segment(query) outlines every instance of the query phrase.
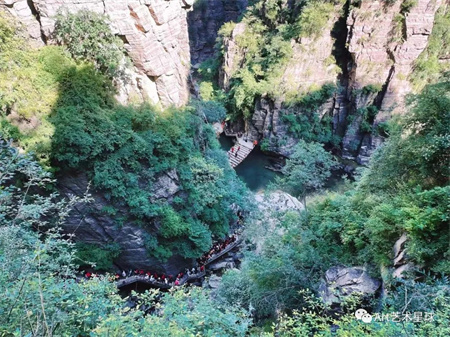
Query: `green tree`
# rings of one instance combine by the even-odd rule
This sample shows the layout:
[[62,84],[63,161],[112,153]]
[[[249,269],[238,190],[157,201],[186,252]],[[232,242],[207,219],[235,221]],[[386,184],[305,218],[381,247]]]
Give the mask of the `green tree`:
[[73,243],[62,235],[60,227],[74,204],[89,201],[75,198],[70,200],[58,200],[58,194],[45,192],[45,187],[54,183],[49,173],[44,170],[29,156],[19,154],[17,150],[2,140],[0,144],[0,267],[2,271],[0,275],[0,327],[5,331],[19,335],[52,336],[56,335],[67,336],[86,336],[95,326],[98,319],[105,311],[113,310],[119,302],[119,297],[115,294],[115,286],[105,278],[100,278],[93,282],[77,282],[75,278],[76,265],[74,259]]
[[296,146],[294,152],[287,161],[285,166],[282,171],[284,176],[277,180],[277,184],[291,191],[300,197],[306,208],[306,195],[307,191],[318,189],[322,188],[325,182],[331,175],[331,170],[336,164],[334,158],[327,152],[323,149],[322,145],[315,143],[308,143],[301,140]]
[[[450,149],[450,137],[448,131],[450,127],[450,80],[426,86],[420,94],[411,97],[409,101],[409,113],[397,124],[392,124],[390,139],[375,155],[371,164],[371,168],[364,177],[362,184],[366,188],[372,191],[381,189],[386,190],[392,190],[419,185],[426,187],[445,184],[450,174],[448,162],[448,156]],[[378,174],[383,171],[383,175]]]
[[219,305],[208,297],[208,291],[194,288],[188,291],[182,289],[163,294],[149,293],[140,296],[148,303],[154,302],[156,295],[160,298],[156,304],[154,314],[143,316],[143,312],[127,309],[116,312],[102,319],[93,331],[91,336],[107,336],[111,337],[132,336],[184,337],[205,336],[217,336],[222,337],[247,336],[251,322],[246,311],[236,307],[223,304]]
[[124,77],[124,57],[123,42],[113,34],[107,22],[107,18],[103,16],[87,10],[82,10],[74,14],[72,13],[58,13],[57,20],[55,26],[55,35],[59,43],[64,44],[75,59],[89,61],[93,63],[97,69],[106,74],[112,78]]

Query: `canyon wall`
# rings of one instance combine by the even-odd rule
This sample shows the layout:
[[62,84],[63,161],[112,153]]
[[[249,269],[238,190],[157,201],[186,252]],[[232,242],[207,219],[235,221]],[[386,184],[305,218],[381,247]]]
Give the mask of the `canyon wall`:
[[[414,62],[426,47],[433,27],[435,13],[442,4],[443,0],[419,0],[411,7],[405,8],[402,1],[391,2],[366,0],[360,0],[337,4],[333,13],[318,37],[293,39],[291,43],[293,54],[283,73],[280,84],[283,93],[287,95],[295,92],[299,97],[328,83],[338,84],[339,90],[319,108],[320,119],[326,116],[332,119],[333,132],[342,139],[340,146],[343,158],[355,160],[361,164],[367,164],[372,152],[384,141],[380,126],[395,113],[403,113],[405,95],[412,90],[407,79],[413,70]],[[284,95],[275,98],[264,96],[256,99],[253,115],[247,124],[247,131],[253,139],[265,140],[267,150],[288,157],[298,140],[289,131],[289,125],[281,117],[286,111]],[[236,45],[237,37],[245,32],[245,23],[238,23],[229,37],[224,39],[222,65],[219,82],[224,89],[228,89],[230,80],[242,60],[243,51]],[[377,114],[366,128],[361,126],[367,121],[367,109],[373,107]]]
[[[442,0],[418,0],[413,7],[406,12],[402,6],[404,1],[397,1],[388,7],[384,1],[362,1],[350,11],[347,21],[348,32],[347,43],[352,59],[352,70],[349,85],[349,98],[352,104],[353,113],[370,105],[375,105],[379,110],[374,122],[374,127],[390,118],[391,114],[403,112],[405,95],[411,91],[411,86],[407,79],[413,70],[414,62],[425,49],[433,27],[435,13],[442,4]],[[362,132],[357,123],[361,116],[357,116],[348,127],[343,140],[343,156],[352,159],[355,155],[359,162],[366,164],[373,150],[383,141],[379,136]],[[381,87],[380,91],[376,93],[364,91],[370,85]]]
[[128,71],[131,79],[128,84],[122,83],[117,97],[120,102],[124,103],[137,100],[149,100],[155,104],[159,103],[164,107],[171,105],[182,106],[187,102],[189,94],[187,79],[190,67],[189,39],[187,25],[187,13],[192,7],[194,0],[134,0],[127,1],[105,0],[0,0],[0,8],[6,9],[16,17],[24,24],[33,43],[38,46],[47,43],[53,43],[52,35],[55,23],[55,17],[59,11],[67,11],[73,13],[83,9],[107,15],[112,31],[123,39],[128,56],[132,60],[133,68]]
[[246,8],[249,0],[197,0],[193,10],[188,13],[188,22],[190,42],[191,61],[193,65],[201,62],[213,56],[215,51],[214,47],[218,32],[223,23],[231,21],[236,21]]

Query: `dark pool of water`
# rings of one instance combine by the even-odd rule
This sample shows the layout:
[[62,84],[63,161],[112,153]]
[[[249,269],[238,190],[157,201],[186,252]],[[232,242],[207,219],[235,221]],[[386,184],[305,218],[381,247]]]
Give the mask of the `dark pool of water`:
[[[262,152],[258,145],[248,156],[244,161],[235,168],[237,174],[246,184],[249,189],[255,192],[263,190],[267,187],[270,182],[272,182],[279,173],[264,168],[271,165],[271,158]],[[232,138],[221,135],[219,139],[221,145],[224,150],[228,151],[234,143]]]

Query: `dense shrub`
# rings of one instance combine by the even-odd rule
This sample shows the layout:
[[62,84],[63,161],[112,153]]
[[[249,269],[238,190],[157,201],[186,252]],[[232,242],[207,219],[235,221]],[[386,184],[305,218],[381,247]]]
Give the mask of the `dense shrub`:
[[106,74],[112,78],[124,77],[123,69],[124,57],[123,42],[111,32],[110,28],[107,22],[107,18],[103,16],[87,10],[82,10],[74,14],[72,13],[59,13],[55,26],[55,35],[59,43],[64,44],[74,58],[78,60],[84,60],[92,62],[98,70]]
[[200,114],[205,116],[208,122],[211,123],[218,122],[224,120],[226,116],[226,110],[224,106],[220,103],[215,101],[195,101],[191,103],[197,110]]
[[201,98],[206,101],[210,101],[213,99],[214,95],[214,90],[212,82],[210,82],[202,81],[199,86],[199,93]]
[[308,1],[305,7],[303,7],[301,13],[297,22],[296,23],[296,28],[298,31],[298,37],[303,37],[314,38],[320,35],[334,11],[334,4],[331,2],[322,1]]
[[414,70],[409,79],[411,80],[416,91],[420,91],[426,84],[437,82],[445,71],[450,71],[450,67],[449,62],[443,62],[440,60],[444,59],[450,55],[450,6],[441,6],[435,16],[435,20],[432,32],[428,41],[427,47],[415,61]]
[[[336,336],[370,335],[383,336],[387,333],[399,336],[441,335],[447,331],[449,306],[445,304],[449,297],[448,276],[450,271],[448,242],[450,241],[448,205],[450,187],[444,178],[448,173],[445,156],[449,149],[448,138],[448,82],[428,86],[410,102],[409,112],[398,121],[392,122],[389,131],[391,136],[373,159],[372,163],[359,180],[349,185],[344,193],[328,193],[310,202],[307,211],[299,212],[274,210],[266,217],[259,215],[245,229],[250,248],[240,272],[230,271],[225,274],[219,293],[225,300],[254,306],[256,317],[279,316],[280,311],[286,313],[272,328],[283,336],[320,335],[333,324],[337,326]],[[373,322],[365,325],[354,319],[353,312],[345,302],[338,317],[329,316],[330,308],[304,289],[316,289],[320,279],[328,268],[334,265],[356,266],[364,265],[371,274],[383,279],[387,294],[380,303],[355,301],[354,305],[365,307],[373,314],[393,314],[400,311],[412,312],[417,311],[434,312],[435,319],[426,323]],[[285,170],[287,174],[278,186],[302,189],[305,179],[319,180],[325,166],[315,170],[307,170],[318,155],[313,151],[304,151],[302,155],[289,160]],[[393,265],[393,246],[402,234],[406,234],[407,261],[418,268],[404,275],[404,281],[387,276]],[[271,223],[262,232],[261,223]]]
[[281,118],[288,126],[289,130],[294,136],[307,142],[313,142],[330,143],[334,146],[338,146],[340,139],[332,134],[331,120],[326,115],[320,119],[318,112],[319,107],[334,95],[337,89],[337,87],[333,84],[325,84],[322,88],[312,91],[289,103],[289,104],[282,112]]
[[19,25],[12,19],[6,16],[5,12],[0,12],[0,37],[2,41],[0,48],[0,131],[5,137],[13,139],[16,143],[27,151],[33,151],[38,153],[40,162],[49,168],[49,154],[51,145],[50,138],[53,133],[53,127],[48,118],[57,101],[59,81],[65,70],[76,65],[61,47],[49,46],[38,49],[31,48],[23,37],[24,33]]
[[[243,205],[245,198],[244,185],[235,184],[237,178],[227,163],[219,163],[205,157],[205,152],[219,147],[213,128],[204,121],[205,116],[211,121],[224,116],[224,108],[216,102],[194,102],[193,106],[183,110],[171,109],[161,112],[150,106],[131,107],[115,106],[112,99],[113,92],[108,79],[88,66],[74,68],[66,73],[60,85],[59,101],[51,119],[55,127],[52,145],[53,163],[61,169],[83,169],[91,179],[95,188],[102,191],[113,206],[126,206],[129,211],[124,221],[146,226],[153,231],[158,225],[157,238],[149,239],[147,244],[150,253],[162,259],[170,257],[172,253],[178,253],[186,257],[197,257],[211,245],[211,235],[223,236],[227,233],[229,224],[235,216],[229,205],[235,203]],[[152,184],[166,171],[175,168],[179,178],[180,191],[171,206],[165,199],[156,202],[152,194]]]
[[[0,296],[0,334],[6,336],[14,335],[57,336],[123,336],[131,334],[141,336],[177,336],[198,335],[245,336],[251,323],[247,311],[234,306],[224,305],[217,306],[203,290],[197,289],[173,291],[163,294],[156,291],[143,293],[132,297],[137,306],[128,307],[129,299],[119,295],[115,283],[111,282],[110,275],[100,275],[90,280],[75,276],[79,258],[98,259],[97,268],[106,268],[118,251],[114,245],[101,247],[85,244],[76,245],[81,249],[77,254],[73,242],[64,238],[59,227],[64,224],[65,219],[75,204],[88,201],[79,199],[63,200],[55,193],[47,196],[41,188],[54,183],[49,173],[44,170],[29,156],[22,155],[10,145],[0,140],[0,208],[2,212],[0,218]],[[141,310],[152,306],[159,308],[150,312]],[[23,324],[25,318],[28,324]]]
[[120,255],[121,250],[119,245],[112,243],[102,246],[95,244],[93,244],[78,242],[75,247],[77,251],[76,254],[76,262],[81,266],[86,266],[90,267],[93,266],[96,270],[103,271],[108,271],[112,270],[114,260]]
[[322,188],[325,182],[331,175],[331,170],[335,165],[334,159],[320,144],[312,142],[308,143],[301,139],[295,147],[293,154],[290,156],[282,170],[283,176],[276,181],[278,185],[288,190],[293,195],[300,197],[305,205],[306,192]]

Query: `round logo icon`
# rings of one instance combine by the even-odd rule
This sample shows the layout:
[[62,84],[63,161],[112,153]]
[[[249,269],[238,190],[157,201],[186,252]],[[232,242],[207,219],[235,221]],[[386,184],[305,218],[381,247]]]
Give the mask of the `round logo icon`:
[[368,313],[367,313],[363,315],[361,319],[364,323],[370,323],[372,320],[372,315],[371,315]]
[[359,320],[361,320],[363,316],[363,315],[368,314],[366,310],[364,309],[357,309],[355,313],[355,317]]

